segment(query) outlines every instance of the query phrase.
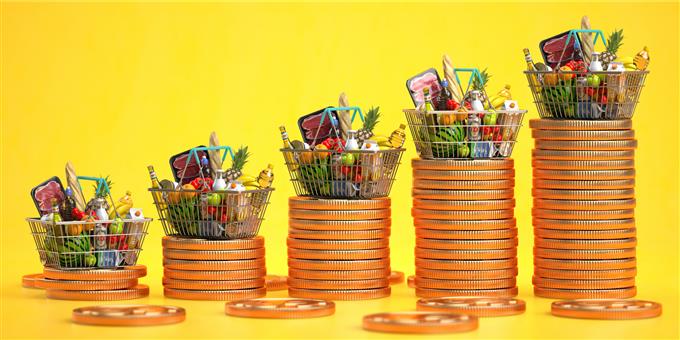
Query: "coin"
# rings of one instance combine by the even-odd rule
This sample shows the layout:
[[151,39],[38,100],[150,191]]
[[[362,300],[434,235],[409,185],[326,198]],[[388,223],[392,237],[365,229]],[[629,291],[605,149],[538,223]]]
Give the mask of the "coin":
[[414,226],[417,228],[431,229],[451,231],[484,231],[488,230],[511,229],[516,227],[516,218],[493,220],[440,220],[430,219],[414,218]]
[[389,279],[387,277],[379,279],[355,280],[323,280],[301,279],[290,277],[288,280],[288,286],[294,288],[329,290],[343,290],[366,289],[383,288],[390,285]]
[[491,180],[510,179],[514,179],[515,175],[514,169],[494,170],[433,170],[413,169],[413,178],[431,180],[444,180],[448,181],[461,180]]
[[637,140],[631,139],[633,140],[605,140],[607,141],[600,140],[596,141],[592,140],[535,140],[535,149],[554,150],[581,150],[585,151],[592,150],[590,151],[623,150],[633,150],[637,148]]
[[389,280],[390,285],[399,284],[403,282],[404,282],[404,273],[399,271],[391,271],[391,272],[388,278]]
[[482,250],[507,249],[517,247],[518,243],[518,239],[516,238],[481,240],[444,240],[421,238],[416,238],[416,247],[421,248],[446,250]]
[[341,240],[337,241],[333,240],[310,240],[291,238],[287,238],[287,246],[293,248],[315,250],[360,250],[386,248],[389,247],[389,239],[387,238],[364,240]]
[[569,270],[547,269],[538,267],[534,267],[534,275],[545,278],[580,280],[598,280],[632,278],[636,276],[637,272],[636,268],[632,268],[616,270]]
[[228,302],[225,306],[225,311],[228,315],[241,317],[260,318],[285,319],[312,318],[333,315],[335,311],[335,304],[331,301],[312,299],[284,298],[257,298]]
[[509,298],[502,298],[478,297],[474,298],[464,297],[445,297],[441,298],[421,299],[417,301],[417,311],[435,311],[453,313],[458,313],[480,317],[505,316],[523,314],[526,308],[524,300]]
[[407,284],[409,288],[415,288],[415,276],[413,275],[409,275],[407,279]]
[[536,198],[533,202],[534,207],[546,209],[567,210],[613,210],[634,209],[636,205],[636,199],[605,200],[584,200],[580,201],[544,199]]
[[264,277],[266,274],[266,270],[263,265],[263,268],[236,270],[227,270],[225,271],[209,270],[202,271],[198,270],[177,270],[166,268],[163,271],[164,276],[171,279],[188,280],[213,280],[218,281],[237,280],[254,279]]
[[75,291],[94,291],[124,289],[135,287],[138,283],[138,279],[115,280],[105,281],[101,280],[97,281],[77,281],[57,280],[47,279],[43,278],[43,279],[35,281],[35,288],[48,289],[66,290]]
[[532,218],[533,226],[548,229],[568,230],[591,231],[625,229],[635,228],[635,219],[613,219],[609,220],[605,219],[599,220],[564,220],[554,219]]
[[553,180],[537,178],[533,178],[533,188],[550,189],[584,190],[599,190],[628,189],[633,189],[635,185],[635,179],[605,180]]
[[636,259],[634,258],[617,259],[609,260],[574,260],[554,259],[534,257],[534,265],[541,268],[567,270],[615,270],[632,268],[636,268]]
[[477,329],[478,325],[477,317],[471,315],[435,312],[394,312],[392,313],[382,313],[367,315],[363,317],[363,327],[365,330],[381,332],[394,333],[428,334],[465,332]]
[[495,289],[465,290],[440,289],[422,288],[416,286],[416,296],[423,298],[448,297],[473,297],[477,296],[488,297],[515,297],[518,293],[518,287]]
[[631,199],[635,197],[633,189],[600,190],[566,190],[544,189],[540,189],[532,188],[532,195],[536,198],[570,200],[603,200],[626,199]]
[[558,299],[613,299],[630,298],[635,296],[637,292],[636,287],[623,288],[619,289],[597,289],[593,290],[573,289],[559,289],[536,287],[535,285],[534,290],[534,295],[545,298]]
[[634,160],[634,150],[624,150],[620,151],[616,150],[600,151],[582,151],[560,150],[550,150],[532,149],[532,159],[541,160],[558,160],[581,161],[597,161],[620,160]]
[[588,211],[574,210],[558,210],[546,209],[532,208],[532,216],[539,218],[554,219],[581,220],[599,220],[622,219],[634,218],[634,210],[630,209],[614,210],[592,210]]
[[571,140],[604,141],[627,140],[633,140],[635,136],[634,130],[594,130],[584,131],[562,130],[532,130],[532,138],[540,140]]
[[126,289],[110,290],[84,291],[63,290],[53,289],[46,289],[46,296],[51,299],[70,300],[106,301],[120,300],[135,299],[145,297],[149,295],[149,286],[141,284],[134,287]]
[[535,276],[532,279],[532,283],[536,286],[544,288],[569,289],[605,289],[626,288],[635,286],[635,278],[611,279],[592,279],[584,280],[560,279],[544,278]]
[[308,270],[289,268],[289,276],[297,278],[307,279],[330,280],[354,280],[377,279],[388,277],[390,276],[390,269],[388,268],[364,270]]
[[619,170],[548,170],[534,169],[533,174],[534,178],[548,179],[553,180],[577,180],[581,181],[604,180],[610,180],[633,179],[635,178],[635,169]]
[[331,300],[343,300],[347,301],[352,300],[359,300],[374,299],[388,297],[391,293],[391,288],[388,286],[383,288],[367,289],[339,290],[322,290],[306,289],[289,287],[289,296],[300,298],[309,298]]
[[338,261],[316,260],[293,259],[289,258],[288,263],[289,268],[308,270],[326,270],[330,271],[343,270],[359,270],[382,269],[391,267],[389,258],[365,260],[348,260]]
[[506,219],[514,217],[514,209],[467,211],[453,211],[431,210],[426,209],[412,208],[412,217],[418,218],[448,220],[475,220],[498,219]]
[[514,169],[514,161],[512,158],[492,159],[486,160],[482,159],[470,160],[446,160],[440,159],[434,160],[430,160],[418,158],[414,158],[412,161],[412,169],[435,170],[489,170]]
[[630,119],[614,120],[586,120],[538,119],[530,119],[529,124],[530,128],[534,129],[549,130],[627,130],[632,129],[632,122]]
[[305,230],[289,228],[289,237],[298,239],[321,240],[361,240],[385,238],[390,237],[390,229],[360,230],[346,230],[319,231]]
[[513,238],[517,236],[517,228],[493,230],[481,230],[477,231],[469,230],[451,230],[453,231],[416,228],[416,237],[420,238],[448,240],[478,240],[501,239]]
[[266,287],[249,289],[227,290],[193,290],[173,289],[165,287],[164,292],[165,297],[177,299],[196,300],[225,301],[229,301],[253,298],[258,298],[266,296]]
[[615,249],[595,250],[575,250],[553,249],[534,247],[534,256],[553,259],[594,260],[623,259],[635,257],[636,253],[635,248]]
[[184,308],[173,306],[147,305],[108,305],[104,306],[94,306],[82,307],[74,309],[72,313],[72,321],[79,324],[106,326],[145,326],[162,325],[178,323],[185,320],[186,313]]
[[440,289],[485,289],[493,289],[510,288],[515,286],[516,282],[515,278],[488,280],[451,280],[423,278],[416,275],[415,281],[416,287]]
[[472,270],[492,270],[513,268],[517,266],[517,258],[490,260],[450,260],[428,259],[416,258],[415,261],[416,268],[421,268],[439,270],[459,270],[463,271]]
[[183,280],[164,278],[162,281],[165,288],[192,290],[234,290],[256,288],[260,288],[265,286],[265,280],[262,276],[261,278],[240,280],[216,281],[211,281]]
[[468,201],[481,200],[487,200],[510,199],[514,197],[514,189],[482,190],[442,190],[424,189],[412,188],[412,197],[415,199],[451,200],[464,200]]
[[142,265],[126,267],[120,269],[73,270],[61,270],[48,267],[44,267],[43,272],[45,278],[57,280],[80,280],[84,281],[93,280],[111,280],[134,279],[146,276],[146,267]]
[[635,169],[635,164],[634,160],[621,160],[599,161],[572,161],[546,160],[534,159],[532,162],[532,167],[536,169],[568,170],[607,170],[630,169]]
[[515,184],[514,179],[496,180],[470,180],[448,181],[435,180],[415,179],[413,181],[413,188],[420,189],[452,190],[486,190],[509,189],[513,189]]
[[264,246],[264,238],[261,236],[257,236],[253,238],[226,240],[212,240],[188,238],[168,236],[162,238],[162,247],[167,248],[181,250],[217,251],[230,250],[254,249],[263,248]]
[[557,301],[552,303],[551,308],[551,313],[557,316],[590,319],[617,320],[652,318],[662,315],[662,305],[653,301],[635,300],[607,299],[582,299],[578,300]]
[[311,220],[289,219],[289,227],[294,229],[301,230],[328,231],[351,231],[385,229],[389,229],[391,225],[391,218],[386,219],[355,221],[331,221]]
[[193,261],[166,259],[164,257],[163,262],[164,267],[175,270],[190,270],[203,271],[208,270],[227,271],[264,268],[265,264],[264,258],[244,260],[222,261]]
[[360,210],[352,210],[330,211],[308,210],[294,209],[290,208],[289,211],[289,218],[313,220],[327,220],[350,221],[362,220],[381,219],[390,218],[391,214],[391,209]]
[[423,209],[457,211],[462,210],[462,211],[469,210],[494,210],[513,209],[515,206],[515,199],[497,200],[475,200],[471,201],[463,200],[455,201],[457,200],[437,200],[421,199],[413,198],[413,207]]
[[491,280],[515,278],[517,276],[518,270],[515,266],[515,268],[492,270],[437,270],[420,268],[416,268],[416,275],[419,277],[443,280]]
[[264,257],[265,253],[265,249],[263,248],[224,251],[206,251],[167,249],[167,248],[163,250],[163,256],[168,259],[189,260],[199,260],[203,261],[212,260],[222,260],[220,261],[236,260],[255,259]]
[[36,286],[36,282],[40,281],[44,279],[44,275],[41,273],[37,273],[39,274],[28,274],[23,276],[22,279],[22,287],[27,288],[36,288],[40,289],[41,288]]
[[391,201],[389,197],[364,200],[329,199],[320,199],[297,196],[291,196],[289,199],[289,208],[299,210],[328,210],[332,211],[349,210],[371,210],[386,209],[390,207]]
[[319,260],[357,260],[380,259],[389,257],[389,248],[384,248],[364,250],[309,250],[292,248],[288,248],[288,254],[289,258]]
[[596,250],[615,249],[632,248],[637,245],[637,239],[635,238],[603,240],[571,240],[549,239],[536,237],[534,240],[534,246],[542,248],[575,250]]
[[286,276],[274,275],[266,275],[265,278],[265,286],[268,292],[269,291],[273,291],[286,290],[288,286],[287,285],[287,281],[288,277]]
[[423,259],[432,259],[455,260],[489,260],[513,258],[518,254],[516,248],[489,250],[442,250],[421,248],[415,247],[415,257]]

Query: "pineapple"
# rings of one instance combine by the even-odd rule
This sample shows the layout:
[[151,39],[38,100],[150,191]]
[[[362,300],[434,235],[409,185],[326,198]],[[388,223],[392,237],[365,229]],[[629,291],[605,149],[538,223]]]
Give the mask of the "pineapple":
[[471,89],[465,96],[465,101],[472,102],[472,96],[471,91],[478,90],[480,94],[479,98],[482,103],[487,104],[487,96],[485,88],[491,76],[488,72],[486,68],[480,72],[481,80],[476,77],[473,78]]
[[609,63],[613,62],[618,58],[616,54],[623,43],[622,44],[623,36],[623,29],[619,30],[614,30],[609,36],[607,40],[607,45],[606,50],[600,54],[600,59],[604,70],[607,70]]
[[226,171],[225,173],[227,181],[233,181],[241,177],[243,168],[247,162],[250,155],[248,151],[248,147],[241,146],[238,150],[234,155],[231,168]]
[[[95,200],[98,198],[104,198],[104,209],[108,211],[110,207],[107,198],[109,194],[104,186],[98,187],[98,182],[92,185],[95,192],[94,197],[90,200],[89,200],[86,206],[86,211],[91,211],[95,209]],[[113,183],[107,175],[104,179],[110,191],[112,188]]]
[[373,130],[378,122],[380,115],[379,111],[379,107],[372,107],[367,113],[364,120],[362,129],[358,130],[356,136],[359,144],[361,144],[366,140],[370,139],[374,135]]

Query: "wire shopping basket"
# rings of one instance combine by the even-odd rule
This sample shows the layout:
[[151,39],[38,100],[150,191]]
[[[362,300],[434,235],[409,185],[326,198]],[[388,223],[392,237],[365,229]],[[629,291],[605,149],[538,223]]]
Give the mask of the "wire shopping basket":
[[[296,194],[302,196],[321,198],[350,199],[366,199],[384,197],[389,195],[404,149],[400,148],[374,150],[345,150],[342,145],[325,150],[297,149],[281,148]],[[319,143],[317,139],[320,128],[326,118],[332,122],[332,130],[335,136],[335,141],[339,140],[338,123],[333,117],[331,112],[344,111],[352,111],[352,123],[358,114],[363,122],[364,116],[359,107],[330,107],[323,110],[312,147]]]
[[[599,120],[631,119],[633,115],[639,99],[648,71],[629,71],[622,68],[615,71],[606,71],[594,72],[588,71],[587,65],[583,65],[577,70],[561,70],[564,54],[563,50],[555,70],[549,71],[525,71],[534,100],[541,118],[570,119]],[[566,40],[565,46],[569,46],[570,39],[576,39],[576,33],[594,33],[594,43],[597,43],[598,36],[606,48],[606,42],[602,31],[598,30],[575,29],[569,31]]]
[[[151,193],[166,235],[173,236],[224,240],[255,237],[259,231],[273,188],[266,188],[254,190],[247,190],[239,183],[233,183],[233,188],[229,187],[225,190],[214,191],[204,175],[202,167],[207,166],[202,164],[198,158],[198,151],[210,151],[219,150],[223,151],[222,160],[226,159],[227,152],[234,158],[233,150],[227,146],[216,146],[212,147],[198,147],[190,149],[187,160],[195,159],[200,169],[200,177],[194,180],[199,180],[201,189],[190,190],[184,187],[172,188],[149,188]],[[191,162],[187,161],[179,182],[182,183],[186,167]]]
[[[142,247],[151,218],[122,219],[116,211],[116,218],[108,220],[96,220],[92,219],[81,221],[55,222],[38,218],[30,218],[26,219],[30,227],[41,262],[45,266],[65,270],[92,269],[109,269],[135,265]],[[77,176],[77,180],[88,180],[97,182],[97,186],[105,192],[113,205],[113,200],[105,179],[95,177]]]
[[[461,109],[454,111],[425,111],[421,109],[406,109],[404,111],[419,157],[426,159],[468,159],[491,158],[505,158],[511,156],[526,110],[485,110],[481,111],[465,110],[461,104]],[[481,74],[477,68],[454,68],[454,74],[462,92],[467,97],[470,92],[470,85],[476,76],[481,82]],[[464,92],[457,72],[470,72],[470,77],[467,88]],[[482,88],[490,108],[489,97]]]

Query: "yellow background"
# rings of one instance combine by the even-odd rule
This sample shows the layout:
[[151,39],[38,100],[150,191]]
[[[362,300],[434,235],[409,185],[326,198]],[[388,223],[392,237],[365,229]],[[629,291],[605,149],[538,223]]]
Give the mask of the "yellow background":
[[[116,199],[130,188],[136,205],[153,217],[146,165],[153,164],[161,177],[169,177],[168,156],[192,146],[207,143],[210,131],[217,131],[222,142],[234,146],[248,144],[254,156],[245,171],[255,174],[269,162],[275,163],[276,189],[261,234],[266,237],[268,270],[274,274],[286,274],[287,197],[294,194],[278,150],[281,144],[277,126],[285,123],[294,138],[299,138],[294,124],[299,116],[336,102],[339,92],[346,91],[351,102],[364,108],[379,104],[384,115],[377,131],[387,134],[405,120],[400,109],[412,107],[404,85],[405,79],[430,67],[440,68],[442,53],[449,53],[457,66],[488,67],[493,76],[488,89],[493,93],[509,82],[514,97],[529,110],[528,118],[538,117],[523,76],[522,47],[530,47],[537,60],[539,40],[579,25],[581,15],[588,13],[594,26],[607,32],[622,27],[626,36],[619,56],[633,55],[647,44],[651,52],[651,73],[633,121],[639,143],[637,153],[638,297],[664,304],[664,315],[658,319],[624,322],[587,321],[550,317],[548,299],[533,298],[531,287],[532,259],[530,129],[523,127],[515,150],[517,215],[520,232],[520,298],[527,300],[527,312],[522,316],[481,320],[479,330],[460,337],[678,337],[678,4],[587,4],[192,4],[30,4],[2,3],[2,227],[2,337],[104,337],[384,337],[388,335],[361,331],[361,316],[372,312],[414,309],[415,296],[405,285],[395,286],[392,298],[373,301],[339,303],[335,317],[296,321],[245,320],[223,316],[222,302],[192,302],[162,298],[161,224],[152,223],[140,262],[148,266],[149,276],[142,281],[151,285],[151,297],[133,302],[174,304],[188,308],[188,319],[182,324],[164,327],[109,330],[70,324],[70,309],[94,303],[46,300],[42,292],[20,288],[21,275],[41,271],[25,217],[36,215],[28,190],[51,175],[64,176],[64,163],[71,159],[80,175],[112,175]],[[410,214],[411,158],[416,155],[410,140],[393,192],[392,268],[413,274],[414,233]]]

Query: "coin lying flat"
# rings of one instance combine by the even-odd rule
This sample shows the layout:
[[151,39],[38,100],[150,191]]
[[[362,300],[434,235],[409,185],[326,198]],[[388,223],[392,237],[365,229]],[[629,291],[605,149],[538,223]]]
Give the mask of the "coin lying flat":
[[266,287],[249,289],[227,290],[193,290],[175,289],[164,287],[164,293],[165,297],[177,299],[198,300],[223,301],[228,301],[264,297],[266,294]]
[[344,270],[364,270],[389,268],[390,264],[389,258],[365,260],[340,260],[336,261],[326,260],[317,260],[295,259],[288,258],[288,264],[289,268],[308,270],[327,270],[331,271]]
[[390,198],[380,198],[365,200],[322,199],[318,199],[298,196],[291,196],[289,199],[289,207],[293,209],[310,210],[329,210],[333,211],[344,210],[372,210],[389,208],[391,204]]
[[330,280],[354,280],[377,279],[388,277],[390,276],[390,269],[388,268],[363,270],[309,270],[289,268],[289,276],[291,277],[305,279]]
[[185,250],[179,250],[166,248],[162,250],[164,258],[182,260],[191,260],[208,261],[217,260],[221,261],[238,260],[255,259],[264,257],[265,253],[265,249],[261,248],[237,250],[219,251],[207,251]]
[[601,260],[620,259],[633,258],[636,254],[636,249],[634,248],[617,249],[595,250],[574,250],[554,249],[534,247],[534,255],[541,258],[577,260]]
[[133,299],[145,297],[149,295],[149,287],[146,285],[138,285],[128,289],[88,291],[74,291],[51,289],[46,289],[46,296],[51,299],[70,300],[106,301],[121,300]]
[[517,236],[517,228],[516,228],[485,230],[451,230],[427,229],[416,227],[416,237],[421,238],[447,240],[479,240],[502,239],[513,238]]
[[306,230],[289,228],[289,237],[298,239],[321,240],[361,240],[385,238],[390,237],[391,229],[360,230],[326,230],[322,231],[312,230]]
[[262,268],[253,269],[235,270],[220,271],[214,270],[177,270],[166,268],[165,267],[163,272],[165,277],[172,279],[187,280],[212,280],[217,281],[254,279],[264,277],[266,274],[266,270],[263,266]]
[[169,259],[163,258],[163,264],[165,268],[176,270],[191,270],[204,271],[208,270],[227,271],[249,269],[253,269],[264,268],[265,264],[264,258],[243,260],[217,261],[211,261],[179,260]]
[[413,275],[409,275],[407,279],[407,284],[409,288],[416,288],[415,281],[415,276]]
[[416,258],[415,263],[417,268],[421,268],[439,270],[488,270],[507,269],[516,267],[517,263],[517,258],[494,260],[448,260],[426,259]]
[[315,299],[283,298],[256,298],[229,302],[225,304],[225,311],[227,315],[242,317],[284,319],[311,318],[332,315],[335,311],[335,304],[331,301]]
[[264,247],[264,238],[261,236],[257,236],[253,238],[226,240],[218,240],[220,241],[202,239],[186,238],[181,237],[165,236],[162,240],[162,247],[167,248],[181,250],[215,251],[230,250],[255,249]]
[[518,244],[518,238],[482,240],[444,240],[421,238],[416,238],[416,247],[420,248],[444,250],[486,250],[507,249],[516,247]]
[[385,248],[362,250],[309,250],[292,248],[288,247],[288,254],[289,258],[299,259],[320,260],[359,260],[380,259],[389,257],[390,252],[389,248]]
[[535,149],[554,150],[581,150],[585,151],[590,150],[594,151],[617,150],[633,150],[637,148],[637,140],[600,140],[596,141],[592,140],[535,140]]
[[36,286],[36,282],[40,281],[44,279],[44,274],[40,273],[36,274],[28,274],[23,276],[22,279],[22,287],[27,288],[35,288],[40,289],[40,287]]
[[532,159],[539,160],[557,160],[580,161],[598,161],[621,160],[634,160],[634,150],[625,150],[621,151],[617,150],[613,151],[610,150],[606,151],[582,151],[560,150],[552,150],[532,149]]
[[532,223],[534,226],[546,229],[569,230],[597,231],[600,230],[626,229],[635,228],[635,220],[631,218],[629,219],[612,219],[590,220],[571,220],[567,219],[565,220],[538,218],[533,218]]
[[555,130],[532,130],[532,137],[536,140],[547,140],[564,141],[568,140],[583,141],[607,141],[628,140],[632,140],[635,138],[635,134],[634,130],[592,130],[584,131],[562,130],[559,131]]
[[366,289],[383,288],[390,285],[389,279],[386,276],[385,278],[361,280],[327,280],[305,279],[301,279],[290,277],[288,280],[288,286],[294,288],[329,290],[343,290]]
[[435,210],[412,208],[412,215],[414,218],[447,220],[480,220],[509,219],[514,217],[514,209],[488,210],[453,211]]
[[312,210],[292,209],[289,209],[289,218],[297,219],[316,220],[328,220],[349,221],[362,220],[383,219],[390,218],[391,214],[391,209],[357,210],[343,210],[339,211],[319,210]]
[[515,173],[514,169],[496,170],[433,170],[413,169],[413,178],[431,180],[489,180],[512,179],[515,177]]
[[531,281],[535,286],[545,288],[568,289],[609,289],[626,288],[635,286],[635,278],[614,279],[598,280],[589,280],[555,279],[538,277],[534,276]]
[[588,211],[570,210],[556,210],[550,209],[532,208],[532,216],[539,218],[550,219],[584,220],[600,220],[623,219],[629,219],[634,217],[634,210],[630,209],[614,210],[592,210]]
[[430,160],[415,158],[412,161],[412,169],[435,170],[489,170],[514,169],[514,160],[510,158],[483,160]]
[[345,300],[343,301],[359,300],[374,299],[388,297],[391,292],[390,286],[382,288],[370,289],[335,290],[326,290],[304,289],[289,287],[289,296],[300,298],[308,298],[330,300]]
[[457,290],[461,289],[464,290],[472,289],[476,290],[481,289],[494,289],[511,288],[516,285],[516,281],[514,278],[489,280],[452,280],[432,279],[420,277],[417,274],[415,280],[415,285],[420,288],[446,289]]
[[91,280],[112,280],[135,279],[146,276],[146,267],[142,265],[138,265],[117,269],[77,270],[60,270],[48,267],[44,267],[43,272],[45,278],[57,280],[88,281]]
[[413,188],[420,189],[451,190],[487,190],[510,189],[514,188],[515,183],[514,179],[494,180],[462,180],[450,181],[418,179],[416,179],[413,180]]
[[551,313],[557,316],[590,319],[617,320],[652,318],[662,315],[662,305],[653,301],[635,300],[607,299],[584,299],[582,300],[570,300],[553,302],[551,306]]
[[367,330],[372,331],[395,333],[432,334],[439,333],[450,333],[471,331],[477,329],[478,325],[477,317],[463,314],[459,314],[435,312],[400,312],[396,313],[383,313],[367,315],[363,317],[363,328]]
[[534,243],[536,247],[555,249],[580,250],[594,250],[617,249],[627,249],[635,247],[637,244],[637,239],[635,238],[603,240],[572,240],[548,239],[536,237]]
[[614,120],[578,120],[546,119],[531,119],[529,123],[530,129],[547,130],[627,130],[632,129],[632,122],[630,119]]
[[463,200],[467,201],[482,200],[510,199],[514,197],[514,189],[481,190],[446,190],[424,189],[412,188],[412,197],[415,199],[449,200]]
[[265,279],[261,278],[240,280],[214,281],[181,280],[174,279],[163,278],[162,282],[164,287],[173,289],[194,290],[232,290],[243,289],[260,288],[265,286]]
[[558,180],[538,178],[533,178],[533,188],[546,189],[577,190],[611,190],[634,189],[635,183],[635,179],[602,180]]
[[636,205],[636,199],[602,200],[584,200],[578,201],[535,198],[533,204],[536,208],[563,210],[615,210],[634,209]]
[[314,250],[364,250],[385,248],[389,247],[389,239],[387,238],[364,240],[310,240],[291,238],[287,238],[287,246],[291,248]]
[[619,279],[632,278],[636,276],[637,272],[636,268],[632,268],[616,270],[569,270],[547,269],[538,267],[534,267],[534,275],[546,278],[560,279],[583,280]]
[[619,170],[549,170],[533,169],[533,174],[534,178],[538,178],[554,180],[610,180],[633,179],[635,178],[635,169]]
[[636,287],[616,289],[597,289],[593,290],[575,289],[559,289],[545,288],[534,286],[534,295],[540,297],[556,299],[617,299],[630,298],[635,296],[637,292]]
[[498,297],[494,298],[482,297],[473,298],[465,297],[446,297],[442,298],[420,299],[417,303],[417,310],[422,311],[433,311],[465,314],[480,317],[501,316],[516,315],[524,313],[526,306],[523,300],[512,298],[502,298]]
[[145,305],[108,305],[104,306],[94,306],[82,307],[74,309],[72,315],[73,322],[81,324],[105,326],[145,326],[162,325],[178,323],[185,320],[186,314],[184,308],[173,306]]
[[636,267],[636,259],[632,258],[608,260],[574,260],[554,259],[534,257],[534,265],[541,268],[551,269],[572,270],[614,270],[634,268]]
[[455,296],[468,297],[480,296],[487,297],[515,297],[518,293],[518,287],[498,289],[463,290],[441,289],[422,288],[417,286],[416,289],[416,296],[423,298],[446,297],[457,297]]
[[97,281],[75,281],[44,279],[44,278],[35,282],[35,287],[43,289],[53,289],[75,291],[98,291],[105,290],[128,289],[137,286],[138,282],[138,279],[116,280],[111,280],[105,281],[101,280]]
[[419,218],[414,218],[414,224],[415,228],[433,229],[445,231],[476,231],[491,230],[510,229],[516,227],[516,219],[514,218],[495,220],[442,220]]
[[419,277],[444,280],[488,280],[503,279],[516,278],[518,271],[517,267],[513,268],[493,270],[439,270],[420,268],[416,268],[416,275]]
[[389,229],[391,225],[391,218],[373,220],[351,221],[333,221],[315,220],[289,219],[289,220],[289,228],[297,230],[326,231],[363,231],[383,229]]
[[283,290],[287,289],[287,281],[288,277],[286,276],[274,275],[266,275],[265,278],[265,286],[268,292],[269,291],[276,291]]
[[427,259],[458,260],[489,260],[515,258],[517,256],[517,252],[516,248],[488,250],[442,250],[422,248],[415,247],[415,254],[416,258]]
[[536,169],[561,170],[612,170],[633,169],[635,168],[635,164],[634,160],[621,160],[599,161],[574,161],[546,160],[534,159],[532,162],[532,167]]
[[389,280],[390,285],[399,284],[403,282],[405,277],[403,272],[397,271],[391,271],[391,272],[388,278]]
[[452,211],[479,210],[494,210],[513,209],[515,206],[515,199],[495,200],[478,200],[474,201],[458,200],[460,201],[452,200],[437,200],[421,199],[413,198],[413,207],[421,209]]
[[533,188],[532,193],[533,197],[540,199],[572,200],[608,200],[627,199],[631,199],[635,197],[634,189],[588,190],[553,189],[547,189]]

